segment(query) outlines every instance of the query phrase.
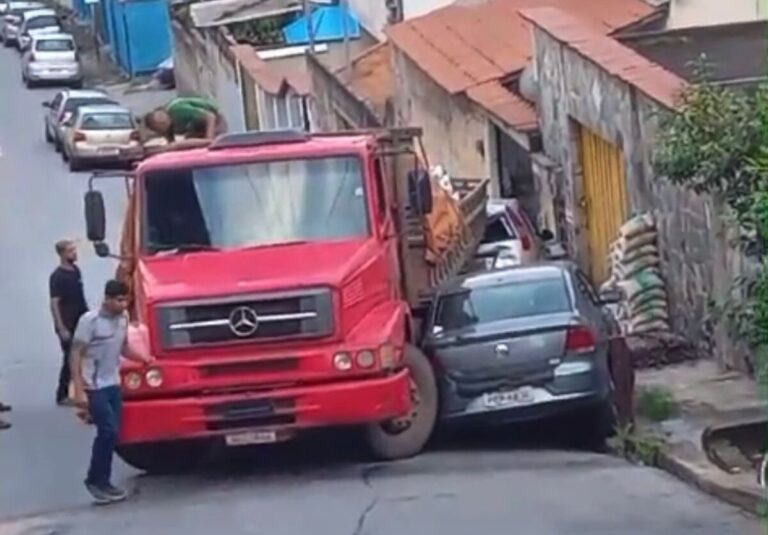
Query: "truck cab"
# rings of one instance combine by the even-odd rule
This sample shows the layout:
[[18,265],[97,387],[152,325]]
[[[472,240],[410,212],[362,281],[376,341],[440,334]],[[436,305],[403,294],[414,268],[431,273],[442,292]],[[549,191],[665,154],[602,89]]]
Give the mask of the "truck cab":
[[[406,217],[424,218],[432,209],[432,188],[414,153],[404,148],[399,156],[376,135],[362,133],[316,136],[298,132],[228,134],[206,148],[164,153],[143,161],[128,179],[129,198],[118,254],[113,256],[104,240],[105,218],[102,196],[92,185],[85,200],[88,235],[100,255],[119,258],[118,276],[132,288],[131,318],[157,361],[149,370],[127,363],[121,369],[125,408],[118,452],[132,466],[155,472],[194,461],[216,440],[232,446],[281,442],[303,430],[317,427],[362,426],[374,456],[389,460],[420,452],[432,432],[437,412],[437,389],[430,363],[418,348],[406,271],[412,271],[403,257]],[[396,167],[409,169],[398,182]]]

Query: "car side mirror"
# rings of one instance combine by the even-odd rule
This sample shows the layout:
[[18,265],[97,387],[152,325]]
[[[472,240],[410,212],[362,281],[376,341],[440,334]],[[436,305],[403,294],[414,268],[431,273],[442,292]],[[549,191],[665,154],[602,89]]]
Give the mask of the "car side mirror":
[[550,242],[544,244],[544,255],[545,259],[550,260],[563,260],[568,258],[568,252],[565,246],[560,242]]
[[432,334],[433,336],[437,336],[441,335],[444,331],[444,329],[443,327],[438,325],[434,325],[432,329]]
[[425,216],[431,213],[433,205],[432,188],[429,174],[424,169],[418,169],[409,172],[407,176],[408,186],[409,203],[412,210],[419,216]]
[[97,254],[102,257],[99,251],[106,247],[107,255],[109,254],[109,249],[104,243],[106,231],[106,220],[104,200],[100,191],[94,190],[90,190],[85,193],[84,202],[87,237],[89,241],[94,242]]
[[42,102],[42,107],[50,109],[51,107],[52,109],[52,103],[49,101],[46,101]]
[[544,242],[548,242],[554,240],[555,238],[554,234],[551,230],[547,229],[543,229],[539,234],[539,236]]
[[623,297],[621,290],[613,288],[609,289],[601,291],[599,296],[601,305],[611,305],[619,303],[622,301]]

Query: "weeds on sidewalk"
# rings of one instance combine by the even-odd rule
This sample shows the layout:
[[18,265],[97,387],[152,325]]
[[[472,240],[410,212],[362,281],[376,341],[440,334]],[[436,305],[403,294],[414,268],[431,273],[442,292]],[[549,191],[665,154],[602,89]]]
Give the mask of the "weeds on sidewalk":
[[609,446],[615,454],[625,458],[631,462],[638,463],[649,466],[657,466],[660,454],[666,442],[663,437],[654,433],[638,431],[634,426],[629,425],[617,428],[615,436],[610,439]]
[[641,389],[640,390],[637,397],[636,411],[639,416],[655,423],[661,422],[670,418],[678,412],[678,406],[674,397],[670,391],[661,387],[650,387]]

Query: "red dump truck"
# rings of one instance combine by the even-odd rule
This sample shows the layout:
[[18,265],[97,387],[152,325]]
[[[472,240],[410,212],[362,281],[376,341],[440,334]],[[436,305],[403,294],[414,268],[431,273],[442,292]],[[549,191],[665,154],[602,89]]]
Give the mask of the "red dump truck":
[[234,446],[285,441],[304,429],[358,425],[377,459],[394,459],[414,455],[423,448],[433,429],[438,408],[435,377],[430,362],[418,348],[420,316],[435,287],[459,271],[473,253],[484,229],[487,181],[467,181],[458,203],[431,182],[419,152],[419,129],[376,131],[313,135],[295,131],[232,134],[219,137],[206,148],[164,153],[145,159],[126,180],[129,199],[117,253],[111,253],[105,241],[106,217],[103,196],[94,186],[100,174],[93,177],[85,197],[86,231],[99,256],[119,258],[118,276],[132,287],[131,318],[145,334],[156,364],[146,370],[125,362],[121,370],[124,410],[118,454],[132,466],[149,471],[178,470],[197,460],[215,441]]

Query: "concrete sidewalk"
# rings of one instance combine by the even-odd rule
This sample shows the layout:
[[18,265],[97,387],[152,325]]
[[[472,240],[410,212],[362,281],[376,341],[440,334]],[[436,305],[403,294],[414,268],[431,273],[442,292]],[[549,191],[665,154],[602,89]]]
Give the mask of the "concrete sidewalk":
[[666,389],[674,396],[679,409],[674,417],[657,424],[642,423],[665,436],[666,444],[658,460],[659,467],[694,485],[703,491],[757,515],[762,513],[763,492],[757,482],[756,472],[747,464],[746,469],[728,472],[714,463],[707,438],[738,426],[763,423],[766,418],[765,406],[760,398],[756,382],[737,372],[722,372],[714,361],[705,360],[697,362],[677,365],[658,370],[644,370],[637,373],[637,390],[658,387]]

